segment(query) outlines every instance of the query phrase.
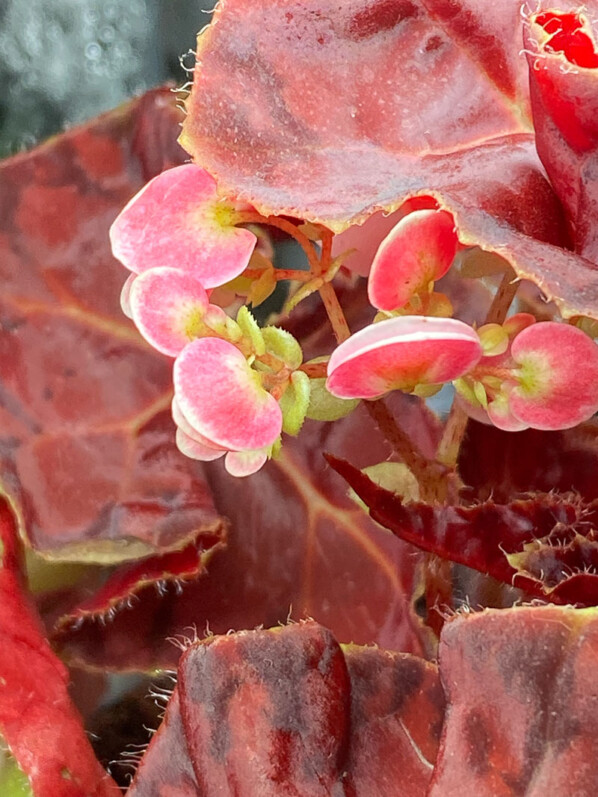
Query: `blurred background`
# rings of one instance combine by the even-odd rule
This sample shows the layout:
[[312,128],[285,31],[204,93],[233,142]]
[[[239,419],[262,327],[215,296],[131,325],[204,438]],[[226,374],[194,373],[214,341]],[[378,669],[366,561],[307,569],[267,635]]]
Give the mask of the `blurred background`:
[[194,50],[196,33],[207,24],[216,0],[0,0],[0,157],[5,157],[28,148],[52,134],[116,106],[125,100],[169,79],[181,85],[188,79],[178,59],[190,50]]

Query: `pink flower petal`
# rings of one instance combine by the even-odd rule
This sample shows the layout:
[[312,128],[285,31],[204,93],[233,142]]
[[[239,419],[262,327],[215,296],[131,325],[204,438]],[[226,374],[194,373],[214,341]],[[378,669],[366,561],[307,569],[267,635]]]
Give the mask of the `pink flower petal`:
[[[194,338],[205,333],[205,326],[202,322],[209,307],[209,300],[206,292],[199,281],[193,274],[166,267],[162,267],[149,270],[136,277],[130,291],[129,303],[133,319],[137,327],[146,340],[159,351],[167,355],[175,356]],[[213,307],[219,312],[225,317],[223,310]]]
[[598,347],[583,331],[567,324],[551,322],[540,322],[526,328],[513,340],[510,354],[521,369],[518,374],[521,383],[510,393],[509,402],[511,410],[522,422],[536,429],[549,430],[571,428],[588,419],[598,410]]
[[492,401],[488,405],[487,415],[491,423],[498,428],[504,431],[516,432],[526,429],[530,425],[517,417],[513,412],[510,400],[510,395],[501,393]]
[[175,396],[172,402],[172,416],[177,426],[185,435],[185,436],[207,448],[218,450],[222,453],[225,453],[227,449],[221,446],[218,446],[197,432],[189,423],[182,412]]
[[157,267],[165,266],[191,272],[199,279],[205,288],[221,285],[237,276],[246,268],[256,243],[256,236],[247,229],[234,227],[234,209],[219,200],[215,181],[207,172],[192,164],[186,164],[163,172],[147,184],[126,206],[112,225],[110,232],[113,254],[131,271],[138,273]]
[[180,409],[192,428],[215,445],[238,451],[263,448],[272,444],[281,433],[282,423],[282,413],[276,400],[262,387],[259,374],[251,369],[242,353],[229,342],[215,338],[200,338],[188,344],[175,361],[174,370],[175,395]]
[[368,282],[368,294],[371,304],[379,309],[390,311],[405,306],[415,294],[428,288],[429,283],[441,278],[449,269],[455,257],[459,244],[452,215],[445,210],[418,210],[401,219],[381,244],[373,261]]
[[244,477],[252,474],[256,472],[264,465],[267,460],[267,455],[266,450],[262,449],[254,451],[230,452],[225,456],[225,468],[230,475],[237,477]]
[[179,450],[187,457],[201,461],[212,461],[222,457],[225,453],[225,449],[218,449],[207,446],[190,437],[179,427],[176,432],[176,444]]
[[398,210],[390,214],[380,211],[372,215],[361,225],[355,225],[333,237],[332,251],[333,257],[350,252],[343,260],[343,265],[350,270],[362,276],[368,276],[377,250],[381,242],[392,230],[401,219],[416,210],[438,208],[438,202],[430,196],[418,196],[411,198],[404,202]]
[[376,398],[393,389],[411,390],[418,384],[438,384],[454,380],[470,370],[482,357],[482,350],[478,336],[471,327],[455,319],[429,318],[417,316],[405,316],[394,318],[371,325],[353,335],[333,352],[329,362],[326,386],[331,393],[340,398]]
[[133,318],[130,302],[130,295],[133,283],[138,275],[133,273],[128,277],[123,286],[120,297],[120,304],[124,315],[131,319]]

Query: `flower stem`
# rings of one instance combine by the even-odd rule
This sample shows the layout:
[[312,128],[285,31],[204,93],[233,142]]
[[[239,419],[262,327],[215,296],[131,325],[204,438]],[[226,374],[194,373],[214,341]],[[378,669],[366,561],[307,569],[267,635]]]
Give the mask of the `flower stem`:
[[[333,286],[331,282],[327,282],[318,290],[325,308],[333,330],[336,339],[339,344],[350,337],[351,333],[345,316]],[[318,227],[321,233],[322,249],[321,256],[315,276],[319,276],[325,273],[331,264],[332,258],[332,249],[333,233],[325,227]]]
[[441,498],[442,486],[442,471],[437,462],[429,460],[422,454],[413,442],[397,424],[384,399],[364,402],[366,409],[394,451],[409,468],[418,481],[422,500],[432,500]]
[[[468,416],[456,399],[453,403],[438,449],[437,460],[453,470],[456,466],[462,442],[466,431]],[[501,324],[505,321],[508,311],[517,292],[519,284],[513,271],[509,268],[505,273],[498,289],[493,299],[484,323],[494,323]]]
[[264,216],[254,211],[241,211],[235,214],[234,224],[258,224],[270,226],[281,230],[296,240],[305,252],[312,273],[318,274],[321,267],[315,248],[311,240],[291,222],[277,216]]

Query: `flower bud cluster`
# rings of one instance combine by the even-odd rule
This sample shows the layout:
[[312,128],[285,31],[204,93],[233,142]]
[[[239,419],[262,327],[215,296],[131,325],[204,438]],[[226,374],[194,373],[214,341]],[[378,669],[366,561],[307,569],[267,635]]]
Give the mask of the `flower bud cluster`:
[[258,239],[252,231],[235,226],[239,208],[219,198],[215,181],[204,171],[191,164],[168,170],[154,179],[126,206],[112,226],[110,235],[114,254],[132,272],[123,289],[120,303],[145,339],[161,353],[175,358],[173,373],[174,388],[173,417],[177,427],[176,442],[182,453],[205,462],[223,457],[228,473],[241,477],[257,471],[280,446],[281,433],[298,434],[309,404],[310,377],[298,370],[304,360],[300,346],[288,332],[274,327],[260,328],[245,305],[240,307],[235,320],[210,300],[213,291],[240,276],[247,267]]

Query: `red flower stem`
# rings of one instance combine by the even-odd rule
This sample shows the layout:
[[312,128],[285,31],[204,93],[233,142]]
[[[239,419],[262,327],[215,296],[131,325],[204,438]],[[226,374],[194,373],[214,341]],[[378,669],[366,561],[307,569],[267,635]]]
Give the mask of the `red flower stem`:
[[324,305],[336,339],[339,344],[350,337],[351,333],[343,311],[333,286],[331,283],[326,283],[319,289],[319,293]]
[[[325,308],[336,339],[339,344],[350,337],[351,333],[345,316],[333,286],[330,282],[326,282],[319,290],[319,293]],[[325,227],[319,227],[321,234],[322,248],[321,257],[317,269],[314,273],[314,276],[319,276],[325,274],[331,263],[332,257],[332,249],[333,233]]]
[[[287,269],[280,269],[276,268],[274,271],[274,276],[277,281],[287,280],[291,280],[303,282],[308,282],[312,277],[310,271]],[[249,279],[257,279],[262,276],[264,270],[247,268],[243,274],[243,276]]]
[[500,285],[494,297],[486,318],[485,323],[495,323],[502,324],[505,320],[509,309],[516,295],[519,285],[519,281],[510,267],[504,275]]
[[322,362],[318,363],[305,364],[301,365],[298,370],[302,371],[307,374],[311,378],[326,378],[327,372],[328,362]]
[[[462,442],[466,431],[468,417],[461,405],[454,401],[437,451],[437,460],[452,469],[456,467]],[[505,274],[490,306],[486,319],[484,323],[503,323],[518,289],[518,282],[513,271],[509,268]]]
[[397,424],[384,399],[379,399],[375,401],[364,401],[365,407],[372,418],[397,455],[409,468],[418,481],[422,500],[439,500],[443,491],[442,468],[439,468],[438,463],[427,459],[418,449],[410,438]]
[[274,227],[286,233],[291,237],[295,239],[305,252],[312,273],[319,274],[320,262],[317,256],[316,250],[311,240],[303,233],[291,222],[277,216],[264,216],[254,211],[243,211],[235,214],[234,221],[235,224],[259,224]]

